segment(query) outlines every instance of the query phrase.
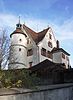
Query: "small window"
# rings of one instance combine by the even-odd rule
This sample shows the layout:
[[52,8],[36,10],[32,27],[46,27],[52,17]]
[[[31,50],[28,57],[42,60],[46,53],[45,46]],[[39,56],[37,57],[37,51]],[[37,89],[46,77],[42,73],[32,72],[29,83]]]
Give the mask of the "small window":
[[32,67],[32,62],[29,62],[29,67]]
[[49,38],[52,39],[52,35],[50,34],[49,33]]
[[29,44],[29,39],[27,39],[27,44]]
[[21,48],[19,48],[19,51],[21,51]]
[[69,57],[67,56],[66,55],[66,60],[69,61]]
[[65,55],[66,54],[62,53],[62,58],[65,59]]
[[52,48],[52,44],[49,40],[48,45],[51,49]]
[[19,39],[19,41],[22,41],[22,39]]
[[42,48],[41,51],[41,55],[46,56],[46,49]]
[[33,50],[31,49],[30,48],[27,52],[27,56],[29,56],[33,55]]

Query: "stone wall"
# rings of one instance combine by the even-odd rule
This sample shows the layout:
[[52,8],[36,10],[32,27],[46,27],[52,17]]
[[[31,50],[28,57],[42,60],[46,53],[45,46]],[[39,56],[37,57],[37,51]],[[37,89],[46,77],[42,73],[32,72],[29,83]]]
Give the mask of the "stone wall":
[[31,90],[33,89],[21,89],[23,88],[19,89],[18,88],[4,89],[0,89],[0,100],[73,100],[73,84],[71,83],[67,84],[58,84],[54,85],[42,86],[39,87],[39,86],[35,89]]

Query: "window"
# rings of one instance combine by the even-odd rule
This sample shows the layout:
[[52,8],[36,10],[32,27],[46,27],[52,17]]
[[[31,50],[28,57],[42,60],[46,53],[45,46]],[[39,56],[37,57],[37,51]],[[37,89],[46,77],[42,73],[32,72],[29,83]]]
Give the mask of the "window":
[[52,44],[49,40],[48,45],[51,49],[52,48]]
[[27,52],[27,56],[29,56],[33,55],[33,50],[31,49],[30,48]]
[[41,51],[41,55],[46,56],[46,49],[42,48]]
[[66,58],[68,62],[69,60],[68,56],[67,55]]
[[19,39],[19,41],[22,41],[22,39]]
[[47,51],[47,57],[52,59],[52,57],[53,57],[51,52],[49,51]]
[[65,59],[65,55],[66,54],[62,53],[62,58]]
[[19,48],[19,51],[21,51],[21,48]]
[[52,39],[52,35],[50,34],[49,33],[49,38]]
[[27,39],[27,44],[29,44],[29,39]]
[[32,62],[29,62],[29,67],[32,67]]
[[27,44],[31,44],[31,43],[30,39],[27,39]]

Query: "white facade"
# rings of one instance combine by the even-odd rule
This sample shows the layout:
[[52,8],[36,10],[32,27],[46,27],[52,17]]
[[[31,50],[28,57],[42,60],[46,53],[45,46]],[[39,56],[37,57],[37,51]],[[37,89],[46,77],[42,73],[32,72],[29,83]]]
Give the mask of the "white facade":
[[[27,40],[26,38],[25,35],[17,33],[17,34],[13,34],[11,38],[11,47],[12,48],[10,52],[11,52],[11,55],[10,55],[10,63],[9,63],[9,68],[19,68],[19,67],[21,68],[24,68],[24,67],[27,68],[27,63],[29,63],[27,62]],[[21,67],[20,66],[21,66]]]
[[[60,48],[57,48],[57,43],[55,37],[51,28],[47,29],[47,30],[43,38],[37,43],[35,41],[30,33],[33,33],[34,36],[34,32],[30,29],[28,27],[24,28],[19,27],[21,28],[19,29],[23,31],[23,35],[20,31],[18,32],[13,33],[11,37],[11,49],[10,53],[11,51],[13,52],[11,56],[10,55],[10,59],[9,68],[28,68],[37,64],[45,60],[46,59],[47,59],[55,63],[65,63],[67,69],[70,64],[68,55],[65,54],[66,58],[68,58],[68,59],[63,59],[62,57],[62,53],[65,53],[63,52],[57,52],[53,53],[51,52],[54,48],[58,49]],[[38,37],[39,33],[35,33],[38,39]],[[41,34],[40,38],[41,38],[43,33],[41,31]],[[45,32],[44,30],[43,32]]]
[[[53,33],[51,29],[49,30],[48,31],[45,36],[43,40],[39,42],[38,46],[39,48],[39,56],[40,62],[45,60],[46,59],[53,61],[53,59],[48,58],[46,54],[46,56],[42,56],[41,54],[41,50],[42,48],[46,49],[46,53],[48,51],[52,52],[50,51],[55,47],[57,47],[56,40]],[[51,42],[52,43],[52,47],[50,47],[48,46],[48,42]],[[50,36],[51,34],[51,38],[50,40]]]

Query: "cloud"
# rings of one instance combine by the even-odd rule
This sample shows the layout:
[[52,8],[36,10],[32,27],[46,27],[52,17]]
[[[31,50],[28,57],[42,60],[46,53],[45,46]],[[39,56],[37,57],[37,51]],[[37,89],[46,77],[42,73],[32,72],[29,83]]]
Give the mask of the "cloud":
[[[56,34],[56,37],[63,41],[66,40],[73,39],[73,17],[65,21],[64,22],[62,25],[58,25],[54,23],[54,21],[47,20],[41,19],[33,18],[29,16],[21,16],[21,23],[24,23],[29,27],[36,31],[40,31],[44,29],[45,28],[46,28],[50,25],[53,29]],[[5,28],[6,27],[14,28],[15,26],[18,22],[18,20],[19,20],[17,15],[7,14],[0,14],[0,28],[3,27]]]
[[53,25],[54,28],[56,33],[57,33],[57,37],[61,40],[63,41],[70,40],[70,39],[73,40],[73,17],[69,19],[64,21],[62,25]]
[[8,14],[0,14],[0,27],[7,27],[5,26],[9,27],[7,26],[11,27],[14,27],[14,25],[17,21],[17,16],[12,15]]
[[[25,16],[21,16],[21,23],[25,23],[26,25],[30,27],[36,31],[38,31],[43,30],[43,29],[48,27],[50,25],[53,29],[54,31],[60,39],[64,40],[68,39],[66,40],[70,39],[73,39],[73,17],[63,22],[63,24],[59,25],[55,24],[54,21],[47,20],[41,19],[33,18],[29,16],[23,17]],[[0,14],[0,27],[9,27],[14,28],[16,24],[17,24],[19,19],[18,20],[18,16],[10,14]]]

